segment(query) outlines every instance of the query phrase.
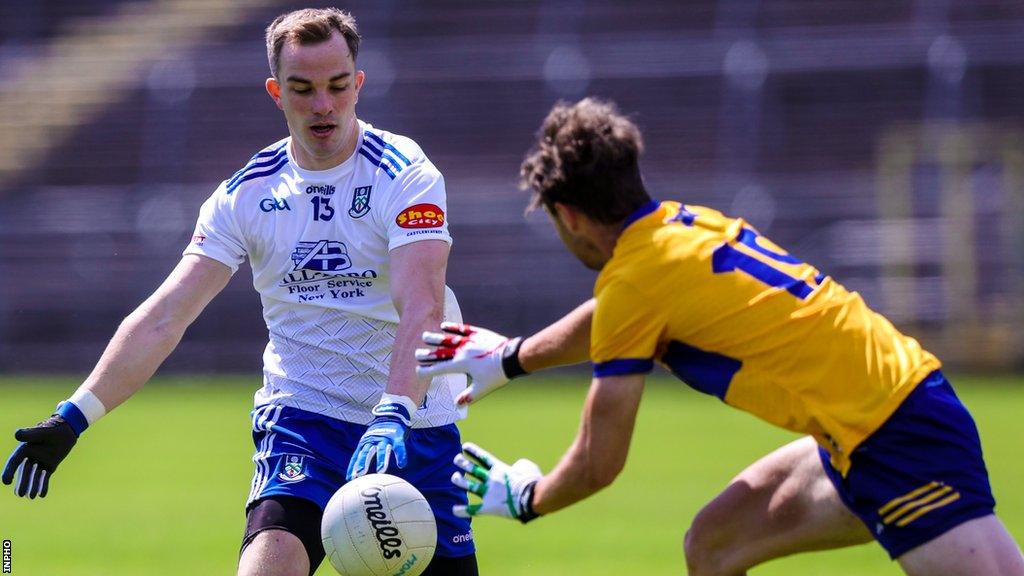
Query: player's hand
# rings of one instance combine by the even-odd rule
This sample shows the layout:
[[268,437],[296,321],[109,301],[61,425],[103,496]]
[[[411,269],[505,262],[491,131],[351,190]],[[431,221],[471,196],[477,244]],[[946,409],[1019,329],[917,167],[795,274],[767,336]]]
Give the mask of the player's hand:
[[463,471],[454,473],[451,480],[455,485],[481,497],[483,502],[466,505],[457,505],[453,507],[453,514],[460,517],[472,517],[480,515],[494,515],[517,519],[525,523],[539,516],[532,509],[532,498],[534,487],[543,474],[536,463],[522,458],[510,466],[474,443],[464,443],[462,452],[473,459],[458,453],[453,462]]
[[15,439],[21,442],[8,459],[0,478],[5,485],[14,484],[15,495],[33,499],[37,496],[42,498],[47,495],[50,478],[60,463],[69,453],[77,441],[77,435],[70,424],[57,413],[33,427],[20,429],[15,432]]
[[[358,444],[348,465],[346,479],[350,480],[370,473],[371,463],[376,462],[376,473],[386,473],[393,453],[398,468],[404,468],[407,462],[405,439],[410,429],[411,423],[410,407],[400,402],[391,401],[384,397],[373,410],[374,418]],[[406,399],[408,404],[415,408],[411,400]]]
[[415,353],[418,363],[417,374],[422,377],[453,373],[466,373],[471,383],[456,399],[457,405],[466,405],[476,401],[506,384],[511,378],[525,374],[518,362],[518,351],[522,338],[510,339],[502,335],[486,329],[470,325],[445,322],[441,324],[442,333],[424,332],[422,338],[424,343],[434,347],[417,349]]

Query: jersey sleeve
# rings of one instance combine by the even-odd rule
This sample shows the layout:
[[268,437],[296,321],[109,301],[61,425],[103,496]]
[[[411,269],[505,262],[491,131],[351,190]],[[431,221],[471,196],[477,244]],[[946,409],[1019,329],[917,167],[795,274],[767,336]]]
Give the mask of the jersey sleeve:
[[452,240],[448,230],[446,192],[443,177],[437,168],[428,160],[424,159],[398,174],[381,209],[380,216],[387,233],[388,251],[419,240],[442,240],[450,244]]
[[182,255],[197,254],[211,258],[228,266],[233,274],[246,257],[245,243],[237,225],[234,211],[235,207],[225,189],[224,182],[202,206],[192,238]]
[[627,282],[617,281],[606,286],[597,297],[597,304],[592,322],[591,343],[591,357],[594,377],[599,377],[647,373],[652,370],[660,339],[666,322],[665,315],[652,304],[652,299]]

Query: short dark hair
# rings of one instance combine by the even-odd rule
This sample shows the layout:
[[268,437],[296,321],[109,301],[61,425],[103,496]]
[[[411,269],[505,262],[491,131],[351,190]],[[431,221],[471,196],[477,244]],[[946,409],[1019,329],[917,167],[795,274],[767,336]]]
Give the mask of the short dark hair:
[[307,8],[280,15],[266,28],[266,41],[268,58],[272,77],[277,78],[278,67],[280,54],[287,41],[295,41],[302,45],[315,44],[329,40],[335,30],[343,35],[354,61],[357,55],[361,38],[358,32],[355,19],[351,14],[336,8],[313,9]]
[[565,102],[558,102],[546,117],[538,134],[536,144],[527,154],[521,166],[521,188],[534,191],[527,212],[543,206],[554,214],[554,203],[562,203],[574,207],[597,222],[605,224],[618,224],[650,200],[643,183],[638,161],[643,149],[642,137],[637,125],[620,113],[614,103],[593,98],[587,98],[571,105]]

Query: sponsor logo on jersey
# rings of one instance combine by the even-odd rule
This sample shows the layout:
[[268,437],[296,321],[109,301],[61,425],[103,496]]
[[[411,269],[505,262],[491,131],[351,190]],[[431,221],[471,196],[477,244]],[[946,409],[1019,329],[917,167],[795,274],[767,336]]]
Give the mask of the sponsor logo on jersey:
[[369,269],[360,272],[349,272],[338,274],[331,274],[306,270],[298,270],[290,272],[283,278],[280,286],[286,287],[298,284],[306,284],[327,281],[327,288],[338,288],[355,286],[360,287],[371,287],[378,275],[375,270]]
[[287,289],[288,294],[296,296],[300,302],[308,302],[320,300],[334,300],[364,297],[373,286],[378,274],[376,270],[368,269],[359,271],[351,270],[352,262],[344,242],[321,240],[308,242],[299,242],[291,255],[295,267],[281,281],[279,286]]
[[420,228],[438,228],[444,225],[445,219],[444,211],[438,206],[433,204],[423,203],[409,207],[398,214],[395,221],[400,227],[409,229]]
[[319,194],[325,196],[330,196],[334,194],[336,190],[335,186],[331,185],[310,185],[305,188],[305,194]]
[[285,482],[297,482],[306,478],[304,471],[304,455],[290,455],[284,455],[285,462],[282,471],[278,474],[278,478]]
[[369,203],[372,186],[356,187],[353,192],[353,197],[351,206],[348,212],[351,218],[360,218],[368,213],[370,208]]
[[313,242],[299,242],[292,254],[291,258],[295,264],[294,270],[308,270],[317,272],[330,273],[339,272],[351,268],[352,263],[344,243],[330,240],[321,240]]
[[453,544],[466,543],[473,541],[473,536],[471,532],[467,533],[453,536],[451,540]]
[[206,236],[202,234],[197,233],[192,236],[191,243],[197,246],[201,246],[205,243]]
[[260,208],[263,212],[267,213],[275,211],[290,211],[291,209],[286,199],[282,198],[281,199],[273,198],[265,198],[260,201]]

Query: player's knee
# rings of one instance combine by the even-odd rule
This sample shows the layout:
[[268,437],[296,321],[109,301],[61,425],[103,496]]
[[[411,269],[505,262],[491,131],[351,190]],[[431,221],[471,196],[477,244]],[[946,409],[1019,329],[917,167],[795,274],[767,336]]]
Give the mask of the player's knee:
[[706,519],[705,515],[699,513],[684,536],[683,548],[689,576],[715,576],[724,574],[726,549],[722,544],[721,535],[717,533],[713,524]]
[[728,504],[716,500],[699,511],[685,535],[683,545],[689,576],[735,576],[744,574],[750,567],[749,549],[745,537],[736,526],[743,526],[732,517]]
[[239,562],[238,576],[308,576],[310,572],[308,556],[302,543],[294,534],[280,530],[266,530],[257,534],[250,544],[244,549]]

